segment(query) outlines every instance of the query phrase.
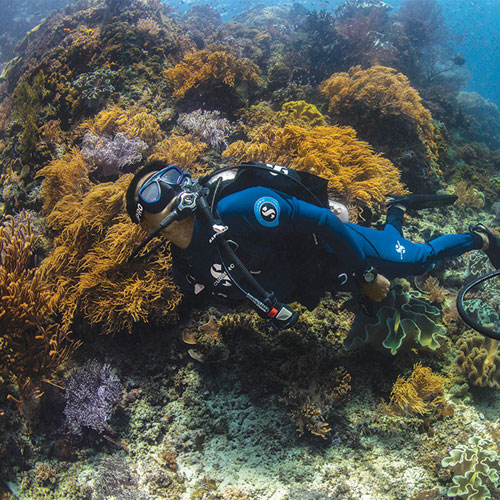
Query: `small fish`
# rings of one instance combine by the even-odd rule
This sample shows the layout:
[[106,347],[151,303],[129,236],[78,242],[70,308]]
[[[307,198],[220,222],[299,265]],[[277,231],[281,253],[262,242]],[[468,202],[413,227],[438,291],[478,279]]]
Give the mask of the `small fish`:
[[72,30],[69,28],[63,28],[63,31],[69,32]]
[[459,55],[456,55],[452,60],[453,63],[458,66],[463,66],[466,62],[465,58]]

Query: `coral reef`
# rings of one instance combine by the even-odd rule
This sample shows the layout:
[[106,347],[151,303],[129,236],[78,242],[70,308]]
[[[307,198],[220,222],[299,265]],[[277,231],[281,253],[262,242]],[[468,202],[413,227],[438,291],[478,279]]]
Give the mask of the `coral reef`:
[[454,485],[449,488],[447,492],[448,497],[459,497],[466,500],[485,500],[492,498],[490,489],[494,490],[499,486],[500,457],[497,452],[494,444],[483,438],[478,436],[474,436],[468,439],[467,444],[460,444],[455,448],[450,451],[450,455],[442,460],[442,467],[451,467],[454,474],[452,478]]
[[213,103],[216,93],[229,93],[228,97],[237,95],[244,96],[241,92],[243,86],[251,88],[260,84],[260,70],[253,62],[238,59],[229,52],[221,50],[212,51],[208,50],[202,50],[186,56],[177,66],[165,71],[165,77],[172,83],[174,90],[173,96],[178,99],[188,98],[192,99],[196,95],[207,95]]
[[[46,279],[52,283],[64,324],[69,325],[77,312],[94,325],[101,325],[103,334],[131,329],[134,323],[151,320],[151,315],[162,321],[171,319],[181,297],[169,275],[171,257],[163,254],[157,255],[146,265],[127,265],[126,261],[138,241],[144,237],[142,230],[130,222],[124,211],[123,196],[130,180],[130,176],[123,176],[115,183],[104,183],[93,186],[85,175],[89,170],[81,160],[81,152],[75,151],[66,160],[70,165],[77,164],[83,181],[76,183],[74,177],[66,175],[66,161],[57,160],[40,171],[39,175],[45,177],[42,186],[47,214],[46,222],[57,234],[54,243],[54,249],[42,266]],[[65,193],[57,200],[53,198],[54,193]]]
[[399,376],[393,386],[391,393],[390,401],[386,408],[389,413],[393,415],[412,415],[416,414],[421,415],[435,414],[439,409],[443,409],[446,405],[444,397],[444,386],[446,378],[432,372],[431,368],[422,366],[420,362],[414,364],[412,374],[407,378]]
[[206,172],[206,166],[200,161],[202,155],[207,149],[207,145],[196,138],[189,135],[184,136],[171,134],[171,136],[156,144],[152,151],[152,153],[148,158],[148,162],[155,161],[161,161],[170,164],[174,164],[188,171],[194,176],[201,175]]
[[18,397],[17,402],[21,405],[41,396],[43,392],[41,388],[42,383],[54,380],[57,368],[61,366],[78,346],[79,342],[72,343],[69,337],[70,332],[54,320],[51,305],[51,290],[39,270],[33,267],[32,256],[39,237],[34,233],[29,216],[24,214],[17,223],[10,216],[0,228],[0,295],[2,299],[0,305],[0,374],[16,382]]
[[124,168],[128,165],[132,165],[141,161],[143,157],[143,153],[148,149],[148,144],[138,138],[132,139],[128,138],[125,134],[119,132],[114,137],[106,136],[96,136],[88,131],[83,138],[81,154],[90,162],[99,168],[99,175],[103,177],[117,176],[121,174]]
[[424,133],[428,133],[432,130],[431,115],[422,105],[421,98],[416,90],[412,88],[407,77],[393,68],[378,65],[364,71],[360,66],[354,66],[346,73],[335,73],[328,79],[320,84],[320,90],[329,100],[329,112],[334,118],[352,126],[358,131],[373,129],[376,123],[383,119],[389,119],[405,128],[416,128]]
[[233,127],[227,119],[220,116],[220,112],[216,111],[206,111],[199,109],[189,113],[181,114],[178,120],[178,124],[194,135],[210,145],[214,150],[219,150],[228,146],[227,138],[233,132]]
[[291,408],[289,414],[293,423],[296,425],[299,435],[302,437],[306,429],[312,434],[320,437],[326,439],[328,434],[331,430],[326,420],[329,416],[333,408],[346,400],[351,388],[350,383],[351,377],[344,368],[337,368],[326,374],[320,382],[312,378],[310,379],[307,387],[302,387],[291,384],[289,388],[285,388],[285,395],[280,399]]
[[79,97],[87,107],[97,109],[101,107],[116,90],[112,83],[118,78],[118,73],[108,68],[103,69],[99,69],[93,72],[80,74],[77,79],[69,84],[78,91]]
[[[498,143],[498,108],[477,94],[461,92],[473,64],[456,53],[456,44],[445,24],[448,14],[435,0],[405,0],[396,10],[379,0],[346,0],[330,11],[297,4],[257,5],[231,18],[242,6],[234,2],[209,5],[153,0],[79,0],[45,17],[46,10],[62,0],[23,1],[4,4],[0,21],[0,328],[0,496],[43,500],[165,499],[220,500],[433,499],[446,495],[443,486],[450,481],[449,497],[482,498],[496,496],[499,412],[498,342],[465,332],[453,302],[461,284],[491,269],[483,252],[472,252],[432,271],[435,278],[422,277],[417,293],[402,279],[371,317],[362,316],[350,294],[326,295],[312,311],[293,303],[301,318],[290,330],[272,331],[245,304],[217,303],[203,297],[182,297],[172,278],[170,248],[167,243],[145,262],[127,264],[130,253],[146,235],[124,212],[123,196],[135,166],[150,159],[178,165],[195,177],[236,161],[259,160],[297,168],[327,177],[332,197],[349,204],[350,220],[381,227],[386,193],[456,191],[460,201],[453,206],[405,216],[405,233],[412,241],[465,230],[479,218],[496,233],[500,185]],[[497,326],[498,285],[488,283],[466,301],[469,310],[482,322]],[[448,405],[443,392],[449,376],[455,384],[449,389],[456,405]],[[439,463],[457,443],[465,443],[449,457],[444,470]],[[46,18],[26,35],[28,20]],[[470,436],[491,436],[493,442],[467,441]],[[311,282],[300,279],[304,297]],[[378,349],[350,347],[374,344]]]
[[281,165],[286,165],[318,175],[328,179],[330,189],[349,203],[361,202],[370,205],[384,202],[387,193],[402,193],[406,192],[400,181],[400,174],[390,161],[374,153],[368,144],[357,139],[354,130],[349,127],[315,127],[310,130],[297,126],[287,125],[282,128],[270,125],[264,125],[251,132],[249,142],[238,141],[230,145],[223,153],[223,157],[232,157],[239,161],[256,161],[269,162]]
[[440,348],[442,340],[446,338],[446,329],[440,324],[441,318],[441,310],[406,290],[401,286],[396,286],[382,302],[376,313],[376,318],[371,318],[362,314],[358,314],[344,343],[346,348],[350,349],[359,344],[369,343],[375,346],[380,346],[390,351],[392,355],[411,348],[420,348],[433,351]]
[[464,376],[472,385],[483,387],[500,388],[500,358],[499,341],[470,332],[469,334],[459,339],[456,346],[457,350],[456,367],[458,372]]
[[112,136],[117,133],[121,132],[130,138],[137,138],[142,140],[151,146],[161,140],[162,134],[158,121],[150,112],[147,108],[139,106],[134,106],[124,109],[116,105],[112,105],[100,112],[92,119],[83,123],[79,128],[83,132],[88,131],[97,136],[107,135]]
[[281,111],[277,113],[273,121],[282,126],[288,124],[300,126],[309,129],[319,126],[326,126],[327,124],[325,118],[315,105],[302,101],[290,101],[282,105]]

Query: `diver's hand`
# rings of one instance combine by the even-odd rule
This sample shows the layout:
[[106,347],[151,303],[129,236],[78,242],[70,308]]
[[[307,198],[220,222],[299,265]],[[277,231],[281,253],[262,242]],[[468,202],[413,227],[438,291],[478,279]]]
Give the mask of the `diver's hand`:
[[374,282],[372,283],[362,285],[363,290],[366,296],[370,299],[376,302],[380,302],[387,296],[390,290],[391,286],[390,281],[382,275],[378,274]]

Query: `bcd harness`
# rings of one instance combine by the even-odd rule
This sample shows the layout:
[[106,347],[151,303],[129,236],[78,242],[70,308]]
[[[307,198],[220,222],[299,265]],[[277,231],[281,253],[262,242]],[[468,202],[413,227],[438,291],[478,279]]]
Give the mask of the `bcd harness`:
[[[154,252],[164,243],[165,238],[144,255],[138,256],[148,243],[173,222],[187,218],[194,214],[199,220],[210,228],[209,243],[215,245],[225,273],[231,281],[253,305],[261,317],[268,319],[271,326],[277,329],[289,328],[298,320],[299,314],[288,305],[280,302],[272,291],[266,291],[260,284],[237,255],[224,235],[228,228],[218,215],[216,208],[217,203],[221,198],[248,188],[260,186],[271,188],[324,208],[328,208],[327,180],[309,173],[297,171],[280,166],[257,163],[246,163],[237,166],[220,169],[195,181],[190,181],[183,185],[183,192],[178,196],[173,209],[160,224],[158,228],[137,247],[129,258],[129,262],[136,262],[145,259]],[[234,269],[238,272],[245,284],[240,283],[234,276]]]

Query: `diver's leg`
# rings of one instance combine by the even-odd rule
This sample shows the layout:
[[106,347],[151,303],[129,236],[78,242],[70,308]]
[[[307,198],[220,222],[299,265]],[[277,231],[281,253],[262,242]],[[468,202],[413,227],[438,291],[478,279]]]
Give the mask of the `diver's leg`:
[[390,228],[388,226],[394,227],[401,236],[403,235],[402,226],[403,218],[405,213],[404,209],[398,206],[390,206],[387,211],[386,220],[384,228],[384,232],[386,229],[390,232]]
[[429,242],[420,244],[412,242],[404,238],[393,229],[380,231],[351,224],[346,224],[365,252],[369,264],[375,266],[379,272],[388,278],[403,277],[422,274],[429,271],[440,261],[456,257],[468,251],[479,249],[483,246],[483,241],[480,235],[473,233],[458,234],[441,236]]

